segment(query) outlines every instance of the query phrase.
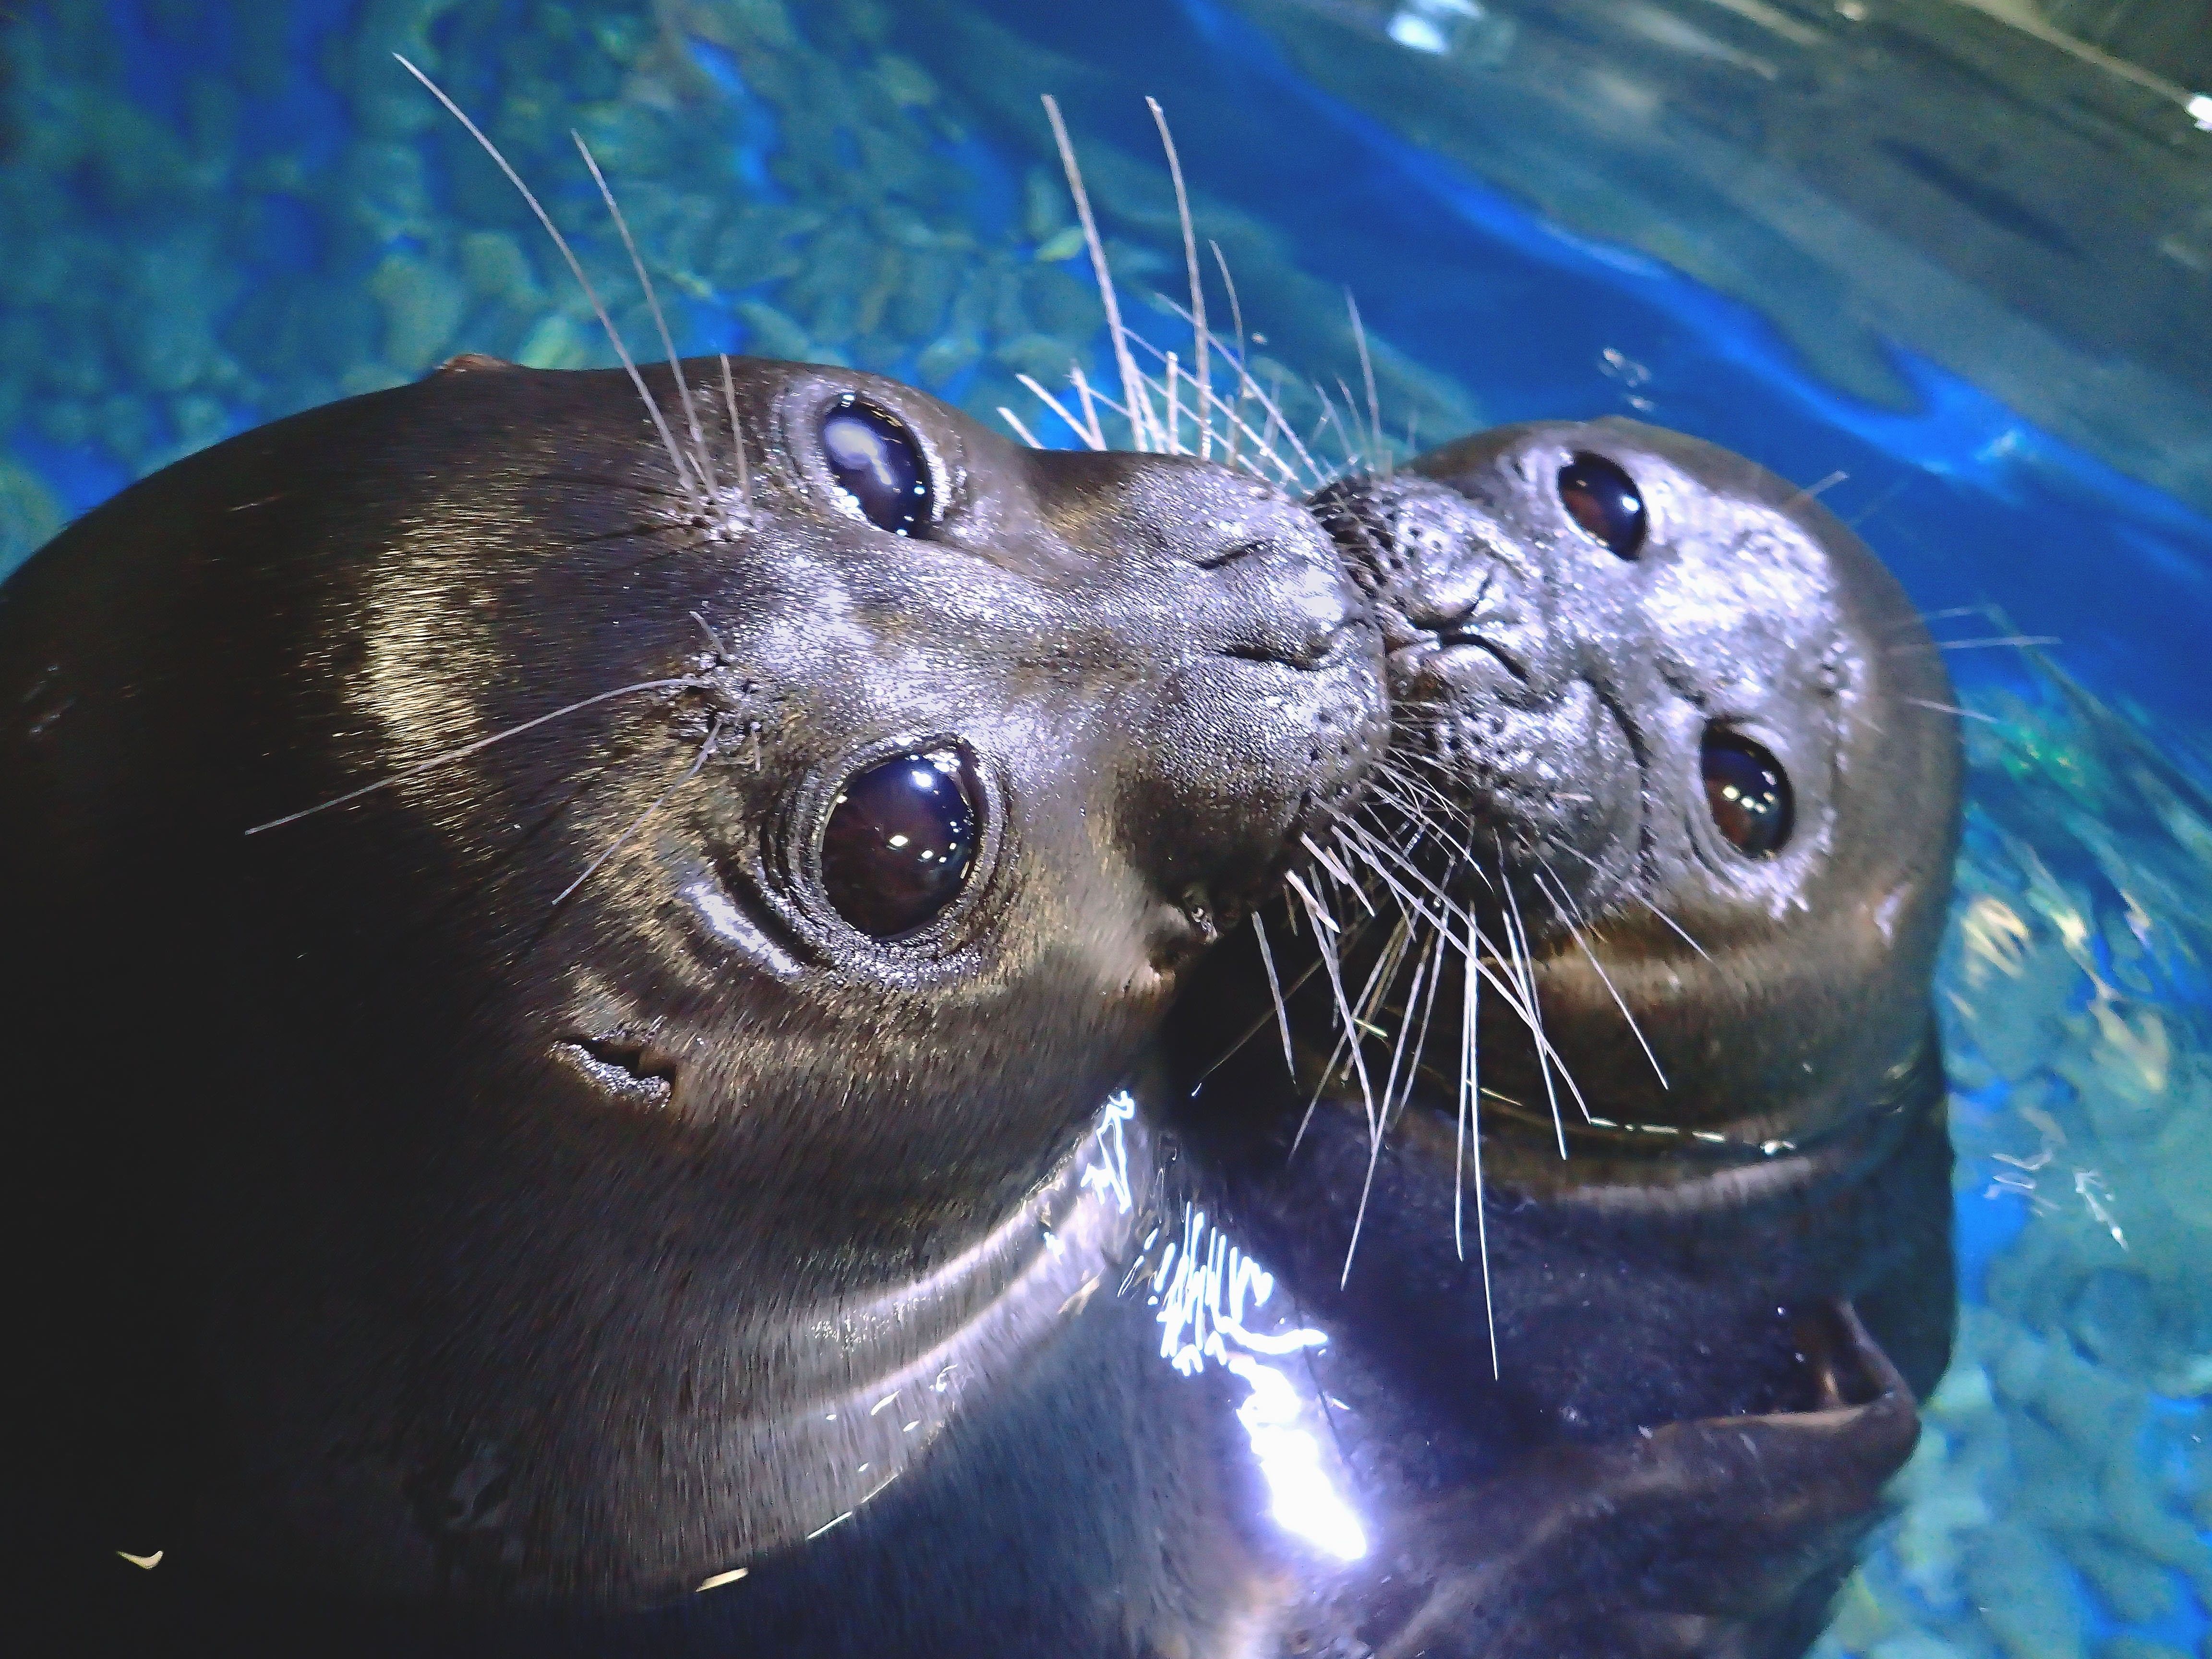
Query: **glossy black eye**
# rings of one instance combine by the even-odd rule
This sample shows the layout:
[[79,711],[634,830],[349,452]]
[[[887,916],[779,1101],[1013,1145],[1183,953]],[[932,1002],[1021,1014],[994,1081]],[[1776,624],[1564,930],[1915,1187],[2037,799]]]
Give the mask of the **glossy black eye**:
[[1586,452],[1576,453],[1557,475],[1557,486],[1563,506],[1583,530],[1618,556],[1631,561],[1638,555],[1647,531],[1647,513],[1636,483],[1620,466],[1604,457]]
[[930,504],[929,485],[921,448],[902,422],[848,392],[824,414],[821,433],[824,453],[830,470],[872,525],[896,534],[908,535],[926,518]]
[[1769,858],[1787,842],[1794,824],[1793,792],[1781,764],[1767,749],[1738,732],[1717,726],[1707,730],[1702,746],[1702,769],[1708,804],[1715,825],[1731,845],[1751,858]]
[[978,846],[978,787],[970,762],[963,751],[948,750],[897,757],[866,768],[847,781],[833,801],[823,836],[820,866],[823,890],[836,911],[856,929],[878,939],[895,939],[928,925],[957,897],[965,883]]

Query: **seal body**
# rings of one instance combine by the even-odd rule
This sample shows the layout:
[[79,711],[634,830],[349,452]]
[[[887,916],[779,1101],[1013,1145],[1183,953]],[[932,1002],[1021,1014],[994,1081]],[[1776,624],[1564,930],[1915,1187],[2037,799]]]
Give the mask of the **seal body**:
[[[1378,1504],[1401,1518],[1391,1568],[1312,1601],[1304,1617],[1384,1652],[1797,1652],[1811,1642],[1886,1479],[1913,1444],[1913,1405],[1947,1363],[1954,1314],[1945,1091],[1929,997],[1958,825],[1959,763],[1947,676],[1918,617],[1880,562],[1813,499],[1741,459],[1680,435],[1608,419],[1507,428],[1446,447],[1396,476],[1338,484],[1316,501],[1377,601],[1389,650],[1394,738],[1362,821],[1321,837],[1271,961],[1249,943],[1212,964],[1179,1019],[1186,1073],[1200,1085],[1185,1126],[1222,1170],[1218,1211],[1341,1339],[1327,1353],[1361,1374],[1340,1394],[1421,1437],[1422,1455],[1376,1454]],[[1759,1448],[1775,1482],[1717,1480],[1695,1449],[1723,1423]],[[1498,1517],[1558,1514],[1555,1555]],[[1571,1606],[1554,1600],[1576,1553],[1620,1570],[1586,1576]],[[1289,1084],[1268,987],[1280,982]]]
[[[146,1581],[283,1584],[329,1609],[380,1602],[618,1611],[691,1597],[896,1494],[950,1436],[975,1472],[1016,1451],[976,1425],[1021,1390],[1128,1222],[1119,1212],[1042,1241],[1076,1144],[1142,1049],[1189,959],[1271,882],[1289,843],[1353,786],[1382,728],[1376,637],[1324,535],[1297,503],[1225,470],[1174,459],[1019,452],[915,392],[861,374],[753,362],[649,376],[652,419],[621,374],[545,374],[478,362],[247,434],[136,486],[62,535],[0,591],[0,823],[12,951],[32,975],[19,1014],[40,1038],[13,1091],[20,1218],[38,1246],[27,1344],[55,1454],[32,1503],[58,1557],[167,1554]],[[1078,1644],[1151,1618],[1072,1595],[1040,1602],[1035,1636]],[[1046,1573],[1018,1504],[980,1518],[1010,1581]],[[869,1591],[880,1631],[940,1592],[885,1558]]]

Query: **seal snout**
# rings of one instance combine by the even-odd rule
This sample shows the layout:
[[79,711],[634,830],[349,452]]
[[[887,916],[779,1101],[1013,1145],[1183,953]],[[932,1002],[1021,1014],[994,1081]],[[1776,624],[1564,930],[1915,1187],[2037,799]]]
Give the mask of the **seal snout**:
[[[1372,628],[1372,607],[1320,523],[1297,503],[1270,494],[1232,504],[1235,510],[1199,520],[1202,542],[1192,562],[1217,578],[1212,599],[1221,606],[1223,636],[1217,648],[1223,656],[1308,670],[1340,667],[1372,649],[1364,638]],[[1238,478],[1234,483],[1241,492],[1248,482]]]

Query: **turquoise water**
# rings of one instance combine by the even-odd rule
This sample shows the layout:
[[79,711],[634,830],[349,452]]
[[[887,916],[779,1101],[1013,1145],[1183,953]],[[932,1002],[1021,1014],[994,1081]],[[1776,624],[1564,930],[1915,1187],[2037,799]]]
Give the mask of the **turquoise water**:
[[[1788,309],[1788,281],[1722,284],[1691,247],[1549,212],[1313,70],[1280,6],[1158,0],[1107,8],[665,0],[659,5],[434,0],[230,7],[140,0],[30,8],[5,30],[0,233],[0,573],[73,515],[179,455],[270,416],[408,379],[464,349],[555,367],[610,361],[590,313],[520,200],[391,58],[419,61],[483,121],[575,239],[633,342],[652,332],[568,134],[581,131],[611,177],[673,311],[681,347],[846,362],[915,380],[991,422],[1003,405],[1050,441],[1052,420],[1019,382],[1099,355],[1102,322],[1036,96],[1062,100],[1138,325],[1172,347],[1181,274],[1171,196],[1143,94],[1167,106],[1190,176],[1198,223],[1233,270],[1262,380],[1280,371],[1301,422],[1320,419],[1322,386],[1359,383],[1343,294],[1353,291],[1371,333],[1386,423],[1416,446],[1505,419],[1630,411],[1731,446],[1826,494],[1896,568],[1957,651],[1973,780],[1958,909],[1940,992],[1954,1073],[1966,1312],[1960,1353],[1879,1543],[1843,1600],[1828,1650],[1881,1659],[2129,1659],[2212,1651],[2212,680],[2200,644],[2212,616],[2212,520],[2166,477],[2056,384],[2033,419],[1938,328],[1832,359]],[[2172,432],[2173,453],[2212,454],[2211,427]]]

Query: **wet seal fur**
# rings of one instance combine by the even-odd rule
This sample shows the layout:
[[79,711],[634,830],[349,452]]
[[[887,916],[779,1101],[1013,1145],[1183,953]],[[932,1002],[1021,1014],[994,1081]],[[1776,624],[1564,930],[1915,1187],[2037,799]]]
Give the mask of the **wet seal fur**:
[[[242,435],[137,484],[61,535],[0,590],[0,834],[12,953],[33,975],[19,1006],[17,1208],[38,1264],[22,1337],[53,1458],[23,1502],[54,1554],[167,1552],[148,1585],[280,1582],[333,1622],[374,1601],[623,1608],[683,1599],[868,1510],[1013,1481],[961,1534],[1014,1580],[1080,1551],[1038,1518],[1065,1491],[1020,1491],[1037,1437],[993,1437],[1036,1389],[1073,1386],[1038,1358],[1126,1239],[1050,1231],[1091,1115],[1128,1073],[1194,954],[1267,889],[1291,843],[1354,786],[1382,733],[1376,635],[1318,526],[1279,489],[1187,458],[1021,451],[919,392],[863,374],[753,361],[689,364],[691,403],[653,371],[657,402],[708,435],[679,466],[619,373],[539,373],[470,358],[422,383],[318,410]],[[817,847],[840,782],[878,757],[957,742],[973,754],[985,828],[961,897],[916,936],[879,942],[848,926],[823,896]],[[890,536],[854,512],[820,453],[823,409],[855,393],[906,424],[936,488],[921,534]],[[937,1626],[953,1651],[977,1604],[880,1548],[848,1557],[845,1582],[755,1603],[868,1641]],[[1037,1578],[1021,1619],[1025,1638],[1086,1650],[1182,1619],[1156,1551],[1117,1590]],[[1108,1424],[1056,1442],[1147,1520],[1208,1510],[1160,1494],[1206,1479]]]
[[[1739,457],[1683,435],[1609,418],[1502,428],[1431,453],[1394,477],[1346,480],[1315,501],[1376,599],[1389,651],[1394,739],[1364,826],[1322,842],[1305,881],[1334,898],[1334,934],[1304,910],[1301,939],[1213,961],[1177,1018],[1188,1075],[1203,1080],[1182,1128],[1212,1163],[1215,1209],[1335,1334],[1314,1361],[1369,1505],[1392,1518],[1375,1565],[1315,1590],[1296,1618],[1309,1644],[1353,1639],[1382,1654],[1796,1654],[1809,1644],[1948,1357],[1954,1316],[1945,1097],[1930,984],[1959,833],[1960,757],[1941,655],[1893,577],[1817,500]],[[1700,775],[1703,735],[1717,727],[1762,744],[1795,787],[1795,830],[1771,858],[1747,857],[1718,833]],[[1630,558],[1602,546],[1561,499],[1561,470],[1592,453],[1621,466],[1641,493],[1649,530]],[[1297,1082],[1286,1088],[1267,986],[1285,981]],[[1368,1028],[1364,1091],[1339,1041],[1347,1006]],[[1467,1022],[1468,929],[1485,969]],[[1340,997],[1310,941],[1332,939]],[[1218,1071],[1224,1032],[1256,1032]]]

